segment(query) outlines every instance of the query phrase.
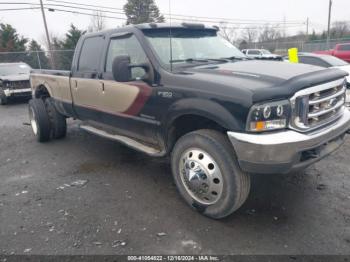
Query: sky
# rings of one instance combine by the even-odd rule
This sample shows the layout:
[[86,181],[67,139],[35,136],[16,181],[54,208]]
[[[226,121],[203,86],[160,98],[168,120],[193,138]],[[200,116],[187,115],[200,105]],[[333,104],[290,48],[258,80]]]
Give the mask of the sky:
[[[233,19],[238,21],[245,20],[252,20],[257,21],[261,24],[265,21],[279,21],[281,25],[283,20],[287,23],[291,21],[296,21],[301,24],[293,25],[286,25],[285,29],[288,35],[301,31],[306,31],[306,19],[309,18],[310,23],[309,30],[310,34],[314,30],[318,32],[326,29],[327,25],[328,9],[329,0],[238,0],[171,0],[171,13],[192,16],[223,18]],[[15,3],[22,2],[39,4],[39,0],[0,0],[0,22],[4,23],[8,23],[15,27],[20,34],[28,38],[36,40],[41,43],[45,42],[43,21],[40,10],[1,11],[1,9],[21,7],[28,7],[30,6],[1,4],[7,2]],[[91,20],[91,16],[59,12],[60,11],[50,12],[46,11],[47,22],[50,33],[55,36],[63,37],[70,25],[72,23],[80,29],[87,29]],[[350,20],[350,0],[333,0],[332,15],[332,20]],[[60,0],[72,3],[77,3],[122,8],[127,0]],[[113,28],[121,25],[126,22],[121,19],[105,18],[107,28]],[[154,0],[162,13],[169,13],[169,0]],[[113,14],[103,13],[106,15],[121,17],[126,17],[122,14]],[[56,4],[48,0],[43,0],[44,4]],[[229,24],[230,27],[242,27],[245,25],[239,25]],[[80,10],[81,12],[92,13],[90,10]],[[215,21],[221,21],[221,19],[215,19]]]

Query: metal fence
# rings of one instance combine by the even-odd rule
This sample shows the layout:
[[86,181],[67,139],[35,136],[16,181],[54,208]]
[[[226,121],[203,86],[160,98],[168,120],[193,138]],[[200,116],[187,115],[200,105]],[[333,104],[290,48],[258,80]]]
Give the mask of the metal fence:
[[4,63],[23,62],[28,64],[34,69],[51,69],[70,70],[73,57],[74,53],[74,50],[53,50],[49,51],[30,51],[8,52],[0,52],[0,63]]
[[247,44],[247,48],[258,49],[266,49],[277,54],[283,55],[287,54],[289,48],[293,48],[295,47],[303,51],[305,42],[301,40],[290,41],[278,40],[274,40],[276,41],[262,42],[249,43]]
[[[327,42],[324,40],[314,40],[316,41],[308,42],[304,43],[304,46],[303,51],[308,52],[316,51],[321,50],[326,50],[328,49]],[[350,38],[344,38],[340,39],[331,39],[329,43],[329,47],[332,49],[334,48],[336,44],[341,43],[350,43]]]
[[[289,48],[297,47],[299,51],[306,52],[310,52],[324,50],[328,50],[327,41],[325,40],[306,41],[301,39],[297,40],[290,40],[286,41],[286,40],[279,39],[277,40],[265,42],[261,42],[247,43],[245,48],[241,49],[251,48],[256,49],[266,49],[278,54],[284,55],[287,54]],[[341,43],[350,43],[350,38],[343,38],[341,39],[331,39],[329,43],[331,50],[336,44]]]

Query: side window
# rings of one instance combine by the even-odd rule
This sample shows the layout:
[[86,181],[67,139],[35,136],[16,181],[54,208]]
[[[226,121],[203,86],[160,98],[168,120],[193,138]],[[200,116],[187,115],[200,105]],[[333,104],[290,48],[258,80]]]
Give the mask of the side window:
[[299,56],[299,63],[308,64],[307,57],[301,56]]
[[260,51],[256,50],[249,50],[249,54],[252,55],[260,55]]
[[104,41],[104,37],[102,36],[98,36],[96,37],[90,37],[85,39],[82,46],[82,50],[81,50],[79,59],[77,71],[82,72],[94,72],[99,71],[99,67],[101,59],[102,52]]
[[[130,56],[131,64],[138,64],[145,63],[148,61],[147,57],[142,48],[139,42],[133,34],[111,39],[108,50],[105,68],[105,73],[112,73],[112,65],[113,61],[116,56],[125,55]],[[135,79],[141,78],[146,72],[141,68],[132,68],[132,78]]]
[[339,48],[340,51],[350,51],[350,44],[343,44],[345,45],[340,45]]
[[317,66],[324,67],[330,67],[325,62],[320,59],[312,57],[300,57],[300,62],[303,63]]

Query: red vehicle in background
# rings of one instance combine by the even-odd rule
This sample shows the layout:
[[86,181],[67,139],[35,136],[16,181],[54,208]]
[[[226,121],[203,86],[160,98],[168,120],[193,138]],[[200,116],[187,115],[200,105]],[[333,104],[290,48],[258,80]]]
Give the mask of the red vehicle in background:
[[334,56],[339,58],[349,63],[350,63],[350,43],[346,43],[342,44],[337,44],[334,49],[322,51],[317,51],[313,53],[320,54],[325,54]]

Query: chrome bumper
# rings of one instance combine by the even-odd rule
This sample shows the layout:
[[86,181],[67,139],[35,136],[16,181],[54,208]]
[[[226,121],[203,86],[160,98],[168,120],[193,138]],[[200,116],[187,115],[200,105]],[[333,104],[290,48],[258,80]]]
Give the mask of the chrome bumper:
[[307,134],[289,130],[271,133],[253,134],[231,132],[227,132],[229,138],[237,155],[238,161],[242,169],[247,172],[256,173],[287,173],[301,169],[318,161],[340,147],[344,141],[345,133],[350,129],[350,111],[344,110],[343,116],[330,126]]
[[31,88],[27,88],[23,89],[4,89],[5,96],[9,97],[15,95],[26,93],[28,93],[28,95],[31,95]]

